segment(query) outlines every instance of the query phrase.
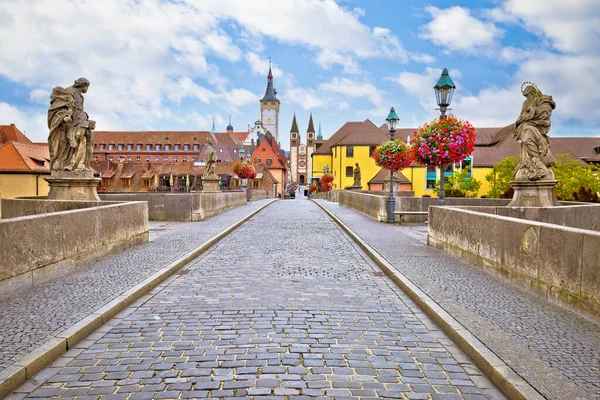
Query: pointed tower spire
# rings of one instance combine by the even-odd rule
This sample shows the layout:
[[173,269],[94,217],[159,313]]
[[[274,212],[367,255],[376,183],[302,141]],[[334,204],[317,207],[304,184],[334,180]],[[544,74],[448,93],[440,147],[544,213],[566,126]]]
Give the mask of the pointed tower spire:
[[319,121],[319,127],[317,137],[318,140],[322,140],[323,138],[321,127],[321,121]]
[[213,122],[212,124],[211,133],[214,133],[212,134],[216,133],[215,120],[214,115],[213,118]]
[[291,133],[299,133],[298,125],[297,124],[296,117],[295,113],[294,113],[292,125],[290,132]]
[[311,111],[307,132],[307,133],[311,132],[314,133],[315,131],[313,122],[312,113]]
[[234,130],[234,129],[231,123],[231,115],[229,115],[229,124],[226,129],[227,129],[227,132],[233,132]]
[[276,92],[274,88],[273,78],[271,66],[271,60],[269,57],[269,70],[267,78],[268,78],[267,86],[265,94],[261,101],[269,100],[274,101],[272,100],[279,101],[276,97]]

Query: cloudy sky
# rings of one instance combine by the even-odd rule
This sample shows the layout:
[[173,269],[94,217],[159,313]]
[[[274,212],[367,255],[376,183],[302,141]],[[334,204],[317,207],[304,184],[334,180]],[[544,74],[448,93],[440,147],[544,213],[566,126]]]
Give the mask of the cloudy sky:
[[479,126],[503,126],[516,120],[523,98],[519,90],[522,81],[534,81],[544,93],[553,95],[557,104],[550,135],[577,136],[600,135],[600,0],[493,0],[487,1],[353,0],[0,0],[0,117],[0,124],[15,123],[35,141],[45,141],[47,134],[45,116],[52,86],[70,86],[74,79],[84,75],[92,84],[86,98],[86,109],[100,130],[208,130],[214,116],[218,130],[224,130],[230,114],[235,130],[244,130],[259,117],[258,100],[264,95],[269,56],[273,60],[275,83],[281,103],[280,140],[286,149],[293,112],[297,114],[301,133],[306,131],[309,113],[322,122],[324,137],[330,136],[345,122],[369,119],[382,124],[390,107],[394,105],[404,127],[416,127],[437,115],[432,87],[446,66],[457,86],[452,107],[454,114]]

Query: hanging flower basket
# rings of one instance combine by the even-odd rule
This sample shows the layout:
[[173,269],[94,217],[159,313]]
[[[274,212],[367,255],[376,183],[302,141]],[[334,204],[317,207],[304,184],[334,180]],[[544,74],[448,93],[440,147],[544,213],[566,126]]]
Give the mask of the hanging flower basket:
[[240,162],[237,162],[233,164],[233,172],[241,179],[254,179],[256,176],[256,172],[253,166],[253,165],[250,164],[244,161]]
[[395,173],[410,166],[412,162],[410,155],[409,147],[400,139],[385,142],[378,146],[377,146],[372,155],[377,165],[382,168],[389,170]]
[[332,183],[334,179],[333,175],[329,174],[331,173],[327,173],[321,177],[320,180],[320,186],[319,190],[322,192],[327,192],[331,190],[332,188]]
[[472,154],[475,144],[476,136],[474,127],[467,121],[458,119],[455,116],[451,115],[444,119],[435,119],[431,122],[420,127],[414,134],[414,138],[411,147],[412,159],[416,162],[423,165],[439,166],[444,166],[459,162]]

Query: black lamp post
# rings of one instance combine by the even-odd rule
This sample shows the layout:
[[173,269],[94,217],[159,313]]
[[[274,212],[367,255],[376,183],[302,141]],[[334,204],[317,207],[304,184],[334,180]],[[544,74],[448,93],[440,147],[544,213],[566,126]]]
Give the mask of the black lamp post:
[[[250,184],[249,181],[246,190],[246,195],[247,201],[250,201],[251,196],[250,195]],[[247,153],[246,151],[246,160],[249,165],[250,163],[251,155],[249,150]]]
[[[440,119],[446,118],[446,111],[448,111],[452,99],[453,93],[456,87],[449,75],[447,68],[444,68],[440,78],[434,88],[436,99],[440,112]],[[439,205],[444,206],[444,191],[445,169],[445,165],[441,165],[439,200]]]
[[[388,217],[387,222],[391,223],[395,222],[394,214],[395,204],[395,199],[393,191],[393,171],[390,170],[390,183],[388,203]],[[388,124],[390,136],[390,140],[393,140],[396,129],[397,123],[399,119],[393,107],[392,107],[388,116],[386,120]]]

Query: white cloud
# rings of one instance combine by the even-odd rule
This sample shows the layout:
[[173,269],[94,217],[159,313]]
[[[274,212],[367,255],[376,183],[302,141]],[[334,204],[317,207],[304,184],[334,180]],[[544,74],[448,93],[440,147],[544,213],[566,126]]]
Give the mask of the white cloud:
[[500,8],[494,9],[490,14],[498,20],[511,21],[520,20],[527,29],[537,34],[542,35],[550,40],[554,48],[562,52],[573,53],[596,52],[600,50],[600,3],[596,0],[578,0],[574,1],[556,0],[506,0]]
[[327,49],[324,49],[317,54],[315,61],[322,67],[327,70],[330,70],[332,66],[337,64],[343,66],[343,72],[347,74],[359,74],[362,72],[360,68],[352,56],[331,51]]
[[45,89],[38,88],[31,91],[29,97],[29,101],[35,103],[43,104],[45,105],[49,105],[49,103],[50,91],[49,91]]
[[295,87],[286,89],[285,95],[282,99],[285,103],[290,104],[297,104],[305,110],[311,110],[320,107],[322,107],[327,104],[323,94],[311,88],[300,88]]
[[363,98],[370,102],[377,107],[381,107],[383,103],[382,95],[376,87],[370,81],[358,82],[354,81],[348,78],[341,78],[335,77],[331,82],[323,83],[318,86],[320,90],[325,93],[335,93],[354,98]]
[[435,44],[444,48],[444,52],[461,51],[471,53],[481,49],[486,49],[494,45],[498,38],[502,36],[503,31],[490,22],[483,22],[470,15],[469,9],[458,6],[451,7],[446,9],[440,9],[429,5],[426,10],[433,18],[431,22],[422,26],[422,32],[421,37],[431,40]]
[[245,89],[235,89],[223,93],[218,96],[222,99],[224,99],[229,108],[234,111],[237,111],[237,107],[241,107],[250,104],[256,104],[259,99],[257,95]]
[[[269,69],[269,61],[267,58],[263,58],[259,55],[253,52],[248,52],[245,56],[246,61],[250,67],[253,74],[266,77]],[[293,80],[293,76],[289,74],[278,68],[276,63],[272,62],[271,65],[272,72],[274,77],[274,81],[286,83],[290,84]]]
[[47,142],[48,131],[46,127],[46,116],[42,113],[27,111],[22,111],[11,105],[0,101],[0,121],[3,121],[2,124],[9,124],[14,123],[22,132],[26,134],[29,139],[34,142]]
[[399,39],[387,28],[375,27],[373,30],[373,35],[376,41],[380,57],[392,59],[396,59],[405,64],[408,60],[408,52],[404,48]]

